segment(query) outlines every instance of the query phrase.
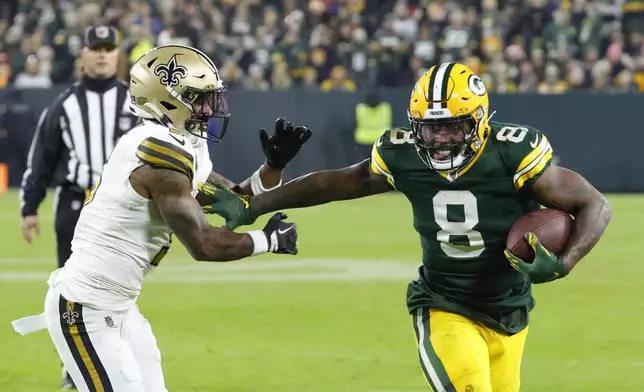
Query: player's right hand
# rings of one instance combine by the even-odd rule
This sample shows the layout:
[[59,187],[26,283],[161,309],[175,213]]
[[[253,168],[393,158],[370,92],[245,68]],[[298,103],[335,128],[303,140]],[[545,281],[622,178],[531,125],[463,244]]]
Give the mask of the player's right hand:
[[40,228],[38,216],[34,215],[29,216],[22,217],[21,225],[23,238],[30,244],[32,243],[32,231],[34,231],[36,235],[40,235]]
[[529,232],[525,234],[525,239],[533,249],[535,256],[533,262],[527,263],[505,249],[504,253],[513,268],[527,276],[533,284],[545,283],[565,277],[567,273],[563,260],[549,251],[543,246],[534,233]]
[[268,251],[273,253],[282,254],[290,254],[295,255],[298,253],[297,244],[297,224],[283,221],[288,218],[286,214],[278,212],[271,217],[266,225],[262,230],[265,234],[268,240]]
[[199,193],[197,199],[202,206],[202,210],[207,214],[216,214],[222,216],[226,221],[225,227],[231,230],[243,225],[249,225],[255,222],[258,216],[252,211],[252,207],[249,196],[239,194],[221,185],[217,184],[210,185],[206,184],[198,184]]

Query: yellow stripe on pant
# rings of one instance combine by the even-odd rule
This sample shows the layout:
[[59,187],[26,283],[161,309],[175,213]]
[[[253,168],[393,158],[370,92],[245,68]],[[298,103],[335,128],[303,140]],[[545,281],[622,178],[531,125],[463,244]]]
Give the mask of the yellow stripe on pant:
[[86,348],[84,346],[76,325],[74,325],[69,328],[69,331],[73,339],[76,348],[79,352],[83,362],[89,373],[93,384],[97,392],[104,392],[105,390],[103,384],[93,363],[88,353]]

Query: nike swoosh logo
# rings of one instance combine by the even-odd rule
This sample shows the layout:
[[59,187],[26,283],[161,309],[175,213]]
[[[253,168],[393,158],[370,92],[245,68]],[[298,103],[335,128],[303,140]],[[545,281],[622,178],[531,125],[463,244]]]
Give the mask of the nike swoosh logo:
[[548,282],[550,282],[556,280],[558,277],[559,279],[560,274],[558,272],[554,272],[553,275],[554,276],[547,281]]
[[532,148],[536,148],[538,144],[539,136],[540,135],[536,135],[534,142],[530,142],[530,144]]
[[378,147],[381,146],[383,142],[382,143],[382,138],[379,138],[376,143],[377,148]]
[[288,229],[284,230],[278,229],[278,234],[284,234],[288,232],[294,228],[294,226],[290,226]]
[[173,135],[171,134],[169,135],[181,145],[185,145],[185,139],[180,140]]

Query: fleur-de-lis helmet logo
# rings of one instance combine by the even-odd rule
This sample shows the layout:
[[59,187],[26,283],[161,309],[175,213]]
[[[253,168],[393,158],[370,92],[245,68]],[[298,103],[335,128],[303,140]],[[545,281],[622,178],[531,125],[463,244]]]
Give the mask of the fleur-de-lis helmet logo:
[[156,76],[161,76],[160,81],[163,84],[170,87],[178,85],[180,81],[179,78],[185,78],[188,73],[187,69],[183,66],[177,64],[176,55],[173,55],[167,64],[160,64],[155,67],[154,72]]

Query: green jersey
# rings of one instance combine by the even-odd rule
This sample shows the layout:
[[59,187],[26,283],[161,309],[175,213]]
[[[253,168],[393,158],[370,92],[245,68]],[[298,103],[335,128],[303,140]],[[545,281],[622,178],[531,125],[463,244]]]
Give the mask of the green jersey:
[[404,194],[412,205],[414,227],[419,234],[423,253],[423,264],[419,269],[420,278],[408,286],[407,301],[410,313],[422,306],[450,311],[480,322],[491,328],[511,334],[521,331],[528,325],[529,312],[534,306],[530,281],[511,267],[504,255],[507,234],[515,221],[527,213],[540,208],[527,191],[547,168],[552,158],[552,149],[546,137],[534,128],[490,121],[490,133],[472,161],[456,173],[447,175],[428,168],[418,156],[409,130],[399,128],[386,131],[375,143],[372,151],[371,168],[375,173],[385,176],[392,187]]

